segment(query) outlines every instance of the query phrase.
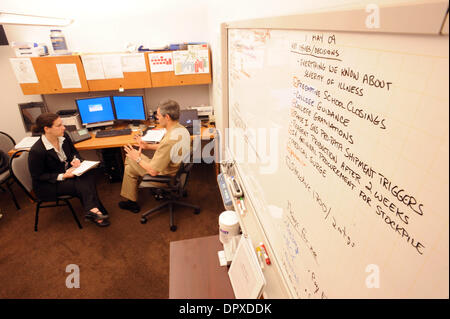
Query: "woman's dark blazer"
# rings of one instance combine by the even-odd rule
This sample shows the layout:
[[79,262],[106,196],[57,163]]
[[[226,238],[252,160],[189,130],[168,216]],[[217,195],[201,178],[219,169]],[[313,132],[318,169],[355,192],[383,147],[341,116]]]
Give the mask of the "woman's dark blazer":
[[[46,150],[41,137],[32,147],[29,154],[29,169],[31,174],[33,189],[37,197],[44,200],[53,200],[56,196],[57,178],[60,173],[65,173],[65,163],[60,161],[59,157],[54,149]],[[67,158],[67,164],[71,162],[76,155],[78,159],[82,160],[69,137],[66,133],[62,147]]]

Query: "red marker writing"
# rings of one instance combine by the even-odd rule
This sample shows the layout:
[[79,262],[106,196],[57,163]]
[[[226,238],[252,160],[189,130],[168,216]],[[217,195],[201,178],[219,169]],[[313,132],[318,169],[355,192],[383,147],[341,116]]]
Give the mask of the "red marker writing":
[[260,248],[261,246],[264,256],[265,260],[267,265],[270,265],[271,263],[270,259],[268,255],[267,250],[262,242],[259,245]]

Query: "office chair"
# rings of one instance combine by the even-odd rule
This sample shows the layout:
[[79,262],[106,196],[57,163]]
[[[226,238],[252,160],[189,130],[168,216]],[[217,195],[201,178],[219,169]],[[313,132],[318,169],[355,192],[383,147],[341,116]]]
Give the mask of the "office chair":
[[[19,211],[20,207],[14,194],[11,188],[12,183],[13,184],[14,180],[11,175],[9,169],[0,174],[0,188],[3,192],[4,191],[6,190],[2,187],[5,185],[12,198],[17,209],[18,209]],[[11,136],[4,132],[0,131],[0,150],[2,150],[6,155],[12,149],[13,149],[16,144],[14,140]]]
[[[184,202],[178,200],[181,198],[187,196],[186,185],[193,165],[192,161],[188,163],[182,161],[178,170],[175,176],[164,176],[160,175],[156,176],[145,175],[139,186],[141,188],[149,188],[152,194],[159,199],[165,200],[164,203],[144,213],[141,218],[141,223],[144,224],[147,222],[147,217],[148,215],[166,207],[169,207],[170,229],[172,232],[176,231],[177,227],[174,223],[173,210],[174,205],[178,205],[188,207],[194,209],[194,214],[200,214],[200,208],[201,207]],[[152,185],[152,182],[167,184],[160,187],[156,187]]]
[[[34,193],[32,190],[32,179],[29,170],[28,162],[29,152],[27,149],[22,151],[16,151],[11,158],[10,165],[10,170],[11,174],[16,181],[24,191],[36,204],[35,221],[34,230],[37,231],[38,229],[38,220],[39,212],[40,208],[57,207],[64,206],[68,206],[71,211],[74,218],[79,228],[82,229],[82,227],[71,204],[69,200],[74,196],[66,195],[59,196],[52,200],[44,200],[40,199],[33,195]],[[54,203],[54,204],[45,205],[45,203]]]

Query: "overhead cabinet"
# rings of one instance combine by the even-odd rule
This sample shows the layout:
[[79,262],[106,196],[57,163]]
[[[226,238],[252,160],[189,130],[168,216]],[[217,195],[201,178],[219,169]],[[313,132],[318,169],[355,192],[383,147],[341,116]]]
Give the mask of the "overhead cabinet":
[[[207,84],[211,83],[211,71],[210,52],[208,48],[200,53],[186,50],[186,51],[149,52],[141,53],[93,54],[20,58],[11,58],[11,63],[24,95],[69,93],[129,89]],[[156,55],[167,58],[165,67]]]

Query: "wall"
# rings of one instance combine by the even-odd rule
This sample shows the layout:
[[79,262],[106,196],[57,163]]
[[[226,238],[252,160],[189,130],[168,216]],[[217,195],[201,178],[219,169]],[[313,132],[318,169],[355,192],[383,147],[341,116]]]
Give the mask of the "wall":
[[[125,2],[114,0],[110,1],[100,0],[94,1],[82,0],[74,2],[65,2],[50,0],[44,0],[37,2],[29,0],[20,1],[8,0],[2,0],[0,4],[0,11],[23,13],[29,14],[72,18],[76,21],[71,25],[62,29],[65,35],[70,49],[75,52],[124,52],[127,43],[146,46],[153,45],[165,45],[170,43],[208,41],[207,14],[208,7],[206,0],[198,0],[194,1],[184,0],[147,1],[129,0]],[[42,100],[41,96],[28,96],[23,94],[11,68],[9,58],[14,56],[13,50],[9,46],[0,47],[0,102],[3,109],[1,113],[7,115],[0,118],[0,130],[8,131],[17,141],[26,135],[18,109],[18,103]],[[177,99],[181,105],[209,104],[209,97],[208,86],[190,86],[180,88],[146,89],[149,105],[155,104],[157,99],[172,98]],[[9,42],[16,41],[26,41],[44,43],[51,47],[49,36],[52,27],[4,25],[5,31]],[[57,109],[64,105],[74,105],[73,96],[64,94],[57,97],[46,95],[50,109]]]
[[300,1],[290,0],[248,0],[244,1],[238,0],[230,0],[225,2],[219,1],[213,1],[209,2],[208,20],[209,30],[209,40],[212,49],[213,77],[213,81],[210,87],[210,92],[211,104],[215,106],[216,121],[216,125],[221,129],[227,126],[227,122],[228,114],[226,110],[226,106],[222,106],[222,72],[220,68],[221,64],[221,58],[220,27],[221,23],[243,20],[279,16],[293,15],[305,13],[349,9],[355,7],[360,7],[370,3],[387,3],[404,2],[406,1],[390,0],[323,0],[319,1],[313,0],[304,0]]
[[1,109],[0,124],[0,131],[4,131],[13,137],[18,142],[21,138],[25,136],[25,130],[22,124],[22,121],[18,106],[19,103],[24,103],[34,101],[42,101],[41,97],[38,95],[29,95],[27,96],[23,95],[19,85],[13,72],[8,58],[14,54],[13,50],[8,46],[0,46],[0,105]]
[[[1,0],[0,11],[73,18],[75,22],[70,26],[62,28],[70,49],[75,52],[106,52],[123,51],[127,43],[146,46],[191,41],[205,41],[211,43],[213,70],[213,82],[208,91],[205,86],[201,88],[193,87],[180,88],[150,89],[146,94],[153,104],[152,96],[165,98],[175,96],[181,104],[214,104],[217,117],[222,117],[220,69],[220,26],[222,22],[271,16],[297,14],[312,11],[334,10],[367,3],[396,1],[342,0],[305,1],[289,0],[250,0],[246,1],[234,0],[225,1],[215,0],[175,0],[155,1],[129,0],[125,2],[117,0],[81,0],[74,2],[62,2],[58,0],[43,0],[39,1],[25,0]],[[24,138],[25,132],[22,126],[15,123],[21,123],[17,104],[30,101],[41,101],[41,96],[27,96],[23,95],[7,60],[15,54],[9,47],[0,47],[0,101],[5,115],[0,120],[0,129],[7,131],[16,139]],[[42,42],[51,47],[49,37],[50,27],[4,25],[9,42],[22,41]],[[74,102],[65,100],[64,104],[69,104]]]

